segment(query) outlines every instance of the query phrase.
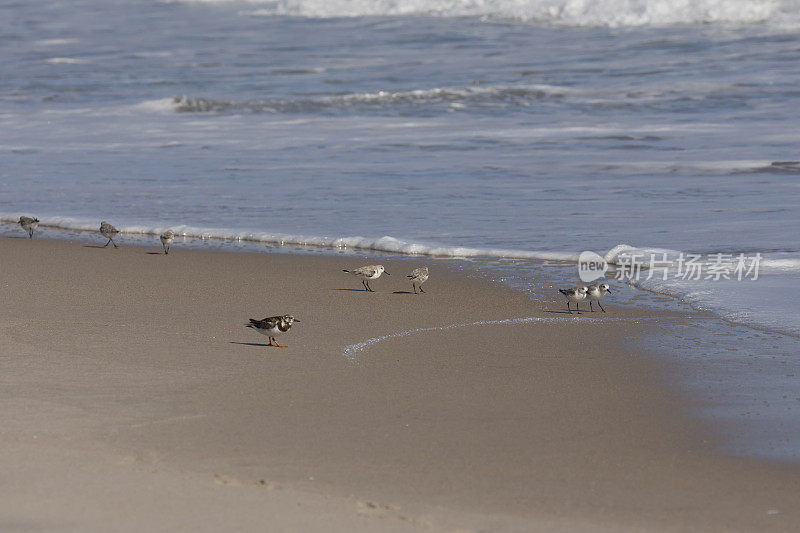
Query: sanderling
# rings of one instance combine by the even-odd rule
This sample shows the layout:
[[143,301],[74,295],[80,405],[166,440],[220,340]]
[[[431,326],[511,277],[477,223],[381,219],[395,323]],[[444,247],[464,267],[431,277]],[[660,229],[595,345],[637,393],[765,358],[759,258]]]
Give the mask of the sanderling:
[[174,234],[173,230],[169,229],[160,235],[160,239],[164,248],[165,255],[169,253],[169,248],[174,240]]
[[274,341],[274,346],[281,347],[285,347],[278,344],[275,338],[276,336],[289,331],[293,322],[300,322],[291,315],[283,315],[265,318],[261,320],[249,319],[250,323],[246,326],[254,329],[264,335],[268,336],[269,340],[269,345],[272,346]]
[[587,296],[590,302],[590,309],[593,313],[592,301],[596,301],[604,313],[605,311],[601,304],[599,300],[608,292],[609,293],[611,292],[608,284],[604,283],[591,285],[588,288]]
[[410,275],[406,276],[412,281],[412,286],[414,289],[414,293],[417,294],[416,286],[419,285],[419,291],[423,293],[425,292],[422,288],[422,284],[429,278],[429,274],[428,267],[424,266],[413,270]]
[[351,274],[361,279],[363,285],[366,291],[374,292],[369,285],[368,281],[372,279],[376,279],[380,277],[382,273],[390,275],[385,269],[383,265],[368,265],[370,266],[365,266],[352,270],[343,269],[343,272]]
[[113,238],[120,232],[116,228],[107,222],[102,220],[99,231],[103,237],[105,237],[109,239],[107,243],[103,246],[106,247],[110,243],[112,243],[116,249],[117,245],[113,242]]
[[21,216],[18,222],[23,229],[29,233],[29,238],[32,238],[34,231],[38,226],[39,220],[35,218],[25,216]]
[[567,299],[568,310],[571,315],[572,311],[570,307],[570,302],[576,302],[576,311],[580,314],[579,307],[579,302],[585,299],[588,291],[588,287],[582,286],[584,287],[578,287],[567,289],[559,289],[559,292],[565,295]]

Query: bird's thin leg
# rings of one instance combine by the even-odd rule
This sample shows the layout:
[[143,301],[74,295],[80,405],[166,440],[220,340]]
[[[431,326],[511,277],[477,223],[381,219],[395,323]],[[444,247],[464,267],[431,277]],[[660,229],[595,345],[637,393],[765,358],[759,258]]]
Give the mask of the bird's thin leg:
[[579,302],[576,302],[576,310],[578,313],[579,314],[581,313],[579,309]]
[[273,338],[274,343],[275,341],[275,346],[278,347],[285,347],[285,346],[278,344],[276,339]]
[[366,291],[370,290],[367,288],[366,280],[362,279],[362,286],[364,286],[365,291]]
[[114,239],[110,239],[115,249],[116,248],[118,247],[114,241],[112,240]]
[[29,238],[32,238],[33,234],[33,229],[29,230]]
[[107,247],[108,245],[109,244],[113,241],[109,238],[108,242],[102,247]]
[[420,285],[419,289],[421,293],[425,293],[426,292],[422,289],[422,285]]
[[[414,294],[417,294],[417,292],[416,288],[415,283],[412,282],[412,286],[414,291]],[[421,287],[420,288],[421,290]]]
[[603,307],[602,306],[598,300],[598,304],[603,312],[605,313],[605,311]]
[[590,311],[593,312],[592,302],[590,299]]
[[570,302],[568,299],[567,302],[566,301],[568,308],[569,315],[570,314],[572,314],[572,311],[570,307]]
[[368,291],[370,292],[374,292],[371,288],[369,284],[369,280],[366,280],[366,286]]

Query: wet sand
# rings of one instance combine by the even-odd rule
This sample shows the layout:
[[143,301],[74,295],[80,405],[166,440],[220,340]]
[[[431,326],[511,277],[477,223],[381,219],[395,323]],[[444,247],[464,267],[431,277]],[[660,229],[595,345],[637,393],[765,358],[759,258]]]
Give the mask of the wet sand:
[[[391,275],[370,282],[376,293],[364,293],[358,280],[340,271],[368,263],[352,257],[214,252],[174,248],[168,257],[157,253],[161,246],[100,249],[99,245],[35,239],[0,238],[0,357],[2,361],[0,525],[1,530],[136,531],[144,530],[445,531],[794,530],[799,518],[800,472],[788,466],[723,457],[708,446],[715,434],[684,415],[697,398],[680,397],[665,379],[667,363],[630,348],[622,341],[675,314],[616,310],[570,317],[558,295],[531,300],[528,295],[432,263],[426,294],[414,295],[404,276],[426,260],[380,259]],[[244,327],[248,319],[290,313],[302,320],[278,340],[285,348],[266,347],[266,338]],[[532,316],[538,321],[431,328]],[[389,337],[346,353],[346,348],[383,335]]]

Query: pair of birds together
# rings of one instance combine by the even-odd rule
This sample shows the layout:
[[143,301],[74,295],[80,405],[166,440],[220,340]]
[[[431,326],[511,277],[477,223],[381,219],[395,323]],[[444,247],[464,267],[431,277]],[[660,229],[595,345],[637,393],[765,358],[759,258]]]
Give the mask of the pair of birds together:
[[[268,317],[260,320],[254,319],[249,319],[249,323],[245,326],[253,329],[262,334],[267,336],[269,340],[268,346],[285,347],[277,343],[276,336],[288,332],[294,322],[300,321],[291,315],[280,315],[278,316]],[[380,277],[383,273],[390,275],[385,269],[384,265],[370,265],[351,270],[344,269],[343,271],[361,279],[365,291],[374,292],[369,285],[369,280],[376,279]],[[412,286],[416,295],[418,285],[420,292],[424,292],[421,285],[429,278],[429,272],[427,267],[421,267],[414,270],[407,276],[412,282]]]
[[[112,243],[115,248],[119,246],[112,240],[120,233],[117,228],[105,221],[102,220],[99,231],[102,236],[110,240],[103,246],[105,247]],[[34,230],[38,227],[40,220],[34,217],[21,216],[18,222],[23,229],[29,233],[29,238],[33,237]],[[160,239],[164,248],[165,254],[169,254],[169,249],[174,240],[175,233],[170,228],[160,235]]]
[[572,310],[570,307],[570,302],[575,302],[576,306],[576,311],[580,314],[579,303],[588,297],[590,304],[590,309],[593,313],[592,301],[596,301],[604,313],[605,311],[599,300],[607,293],[611,292],[608,284],[603,283],[588,286],[576,287],[568,289],[559,289],[560,293],[564,294],[567,299],[568,312],[572,315]]
[[[119,230],[112,225],[105,221],[101,221],[100,230],[101,235],[109,239],[107,243],[103,246],[105,247],[112,243],[115,248],[119,246],[113,241],[113,237],[119,234]],[[159,236],[166,256],[169,252],[170,247],[174,240],[175,235],[172,229],[168,229]]]
[[[369,280],[376,279],[380,277],[383,273],[390,275],[385,269],[384,265],[367,265],[353,270],[343,269],[343,272],[348,273],[360,279],[366,291],[373,292],[369,284]],[[422,285],[429,277],[428,266],[413,269],[413,271],[406,277],[411,280],[414,293],[417,294],[417,286],[420,292],[426,292],[422,289]]]

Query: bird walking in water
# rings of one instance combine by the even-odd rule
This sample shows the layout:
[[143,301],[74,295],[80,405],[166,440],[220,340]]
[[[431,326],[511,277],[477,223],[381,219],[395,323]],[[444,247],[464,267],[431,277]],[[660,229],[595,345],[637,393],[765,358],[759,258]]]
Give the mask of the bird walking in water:
[[33,237],[34,230],[38,227],[39,219],[25,216],[21,216],[18,222],[22,229],[29,233],[29,238]]
[[174,234],[173,230],[169,229],[160,235],[160,239],[164,248],[165,255],[169,254],[169,249],[174,240]]
[[609,285],[605,283],[600,284],[590,285],[588,288],[587,297],[590,302],[590,309],[593,313],[592,301],[596,301],[600,307],[603,312],[605,312],[605,310],[600,303],[600,299],[607,293],[611,293]]
[[112,225],[105,221],[102,221],[100,227],[99,231],[102,236],[109,239],[107,243],[102,247],[107,247],[110,242],[117,249],[117,244],[113,241],[113,237],[119,234],[119,230],[118,230]]
[[382,273],[390,275],[385,269],[383,265],[368,265],[352,270],[343,269],[343,271],[361,279],[363,285],[365,289],[365,291],[374,292],[369,285],[369,280],[376,279],[380,277]]
[[249,323],[245,326],[255,330],[264,335],[268,336],[269,340],[269,346],[286,347],[277,343],[275,336],[288,332],[294,322],[300,322],[291,315],[283,315],[265,318],[261,320],[249,319]]
[[416,268],[407,276],[412,282],[412,286],[416,295],[417,293],[417,284],[419,287],[419,291],[422,293],[426,292],[422,288],[423,283],[428,280],[429,276],[428,266]]
[[578,287],[567,289],[559,289],[559,292],[565,295],[567,299],[568,312],[572,315],[572,311],[570,307],[570,302],[576,302],[576,311],[580,314],[579,306],[579,302],[585,299],[588,291],[588,287],[582,286],[584,287]]

